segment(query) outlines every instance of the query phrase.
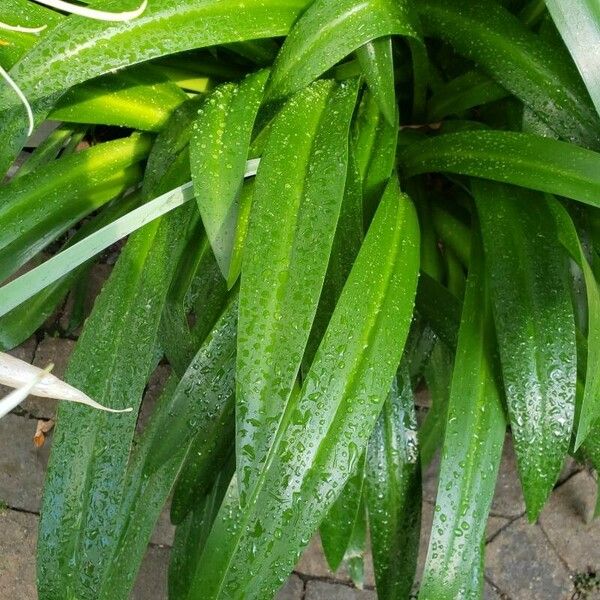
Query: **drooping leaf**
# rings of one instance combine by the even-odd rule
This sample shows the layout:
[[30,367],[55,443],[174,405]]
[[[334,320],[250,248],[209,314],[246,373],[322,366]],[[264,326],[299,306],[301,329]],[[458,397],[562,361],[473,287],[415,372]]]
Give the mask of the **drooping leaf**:
[[585,285],[587,304],[587,331],[585,383],[578,417],[575,444],[575,451],[588,435],[594,423],[600,419],[600,370],[598,366],[600,362],[600,288],[580,242],[574,224],[565,208],[555,198],[547,197],[550,209],[556,221],[557,232],[559,239],[583,273]]
[[396,122],[396,103],[392,46],[392,41],[390,37],[381,37],[368,42],[356,50],[356,55],[368,85],[379,106],[380,110],[387,120],[390,126],[394,127]]
[[237,395],[236,399],[238,484],[243,496],[252,486],[282,421],[310,332],[326,272],[343,196],[348,162],[348,132],[358,89],[354,82],[339,84],[324,81],[313,84],[289,100],[275,121],[257,173],[241,278],[237,370]]
[[[11,70],[10,74],[31,102],[37,122],[41,121],[65,92],[75,85],[120,68],[163,56],[197,48],[232,42],[285,35],[300,13],[307,6],[307,0],[251,0],[244,5],[244,15],[241,19],[238,5],[232,0],[208,0],[199,3],[195,0],[152,0],[143,15],[132,21],[116,23],[99,22],[76,16],[65,19],[51,31]],[[0,149],[0,173],[4,174],[22,146],[27,129],[25,112],[10,93],[2,89],[0,93],[0,136],[5,142]]]
[[[398,35],[418,38],[416,20],[409,2],[388,0],[317,0],[311,4],[291,30],[275,62],[268,89],[268,96],[275,99],[290,95],[308,84],[355,50],[374,40],[385,36]],[[386,117],[394,117],[395,111],[389,103],[389,96],[379,84],[374,94],[382,100],[385,94]],[[389,56],[381,59],[389,63]],[[389,80],[386,86],[389,91]]]
[[483,582],[481,548],[500,461],[506,425],[493,363],[494,337],[491,309],[486,289],[481,243],[477,240],[472,246],[470,265],[449,401],[439,481],[430,542],[418,600],[436,600],[481,599]]
[[560,473],[569,445],[574,417],[576,377],[576,359],[575,326],[566,268],[567,255],[559,241],[553,216],[543,195],[491,182],[474,180],[472,186],[481,225],[491,301],[498,340],[506,398],[521,480],[529,519],[535,521]]
[[190,149],[193,183],[199,210],[214,253],[224,277],[228,279],[239,210],[239,197],[242,186],[249,145],[256,115],[262,101],[264,88],[269,72],[261,71],[250,76],[239,85],[225,84],[213,91],[200,110],[194,126]]
[[361,517],[364,521],[364,506],[362,506],[363,488],[365,476],[365,456],[363,455],[358,461],[356,473],[351,476],[341,493],[327,514],[320,527],[321,540],[325,556],[332,573],[337,570],[345,556],[352,538],[356,526]]
[[567,2],[561,2],[557,0],[544,0],[556,26],[560,33],[576,64],[598,113],[600,115],[600,53],[598,49],[600,42],[600,5],[593,0],[571,0]]
[[[286,414],[270,462],[264,465],[243,509],[235,496],[224,504],[209,536],[188,599],[242,598],[249,600],[266,598],[278,588],[348,479],[365,447],[398,364],[409,327],[418,268],[418,225],[414,208],[408,198],[400,193],[397,180],[393,180],[387,189],[336,308],[300,395]],[[257,544],[257,536],[269,541],[265,544]]]
[[462,55],[478,64],[480,68],[529,107],[552,129],[563,139],[571,141],[584,140],[587,146],[598,148],[600,141],[600,122],[587,95],[586,91],[571,64],[548,43],[532,32],[505,8],[493,0],[477,0],[466,3],[461,0],[427,0],[416,5],[426,34],[439,37],[449,43]]
[[416,571],[421,523],[421,472],[417,439],[415,406],[408,369],[401,367],[399,376],[394,382],[368,446],[366,497],[378,599],[383,600],[393,600],[409,597]]
[[451,133],[411,145],[401,152],[399,159],[405,176],[412,176],[429,172],[445,172],[463,174],[521,186],[564,196],[600,208],[600,154],[575,145],[530,134],[504,131],[481,131]]

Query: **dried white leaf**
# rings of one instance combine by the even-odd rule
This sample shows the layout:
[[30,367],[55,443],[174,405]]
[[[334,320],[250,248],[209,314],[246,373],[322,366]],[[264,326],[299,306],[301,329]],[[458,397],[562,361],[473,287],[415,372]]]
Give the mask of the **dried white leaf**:
[[22,33],[37,34],[41,32],[47,28],[47,25],[43,25],[39,27],[28,27],[11,25],[0,21],[0,29],[16,32]]
[[27,115],[29,124],[28,133],[28,137],[32,134],[34,127],[34,118],[30,104],[26,97],[22,91],[16,83],[4,69],[0,65],[0,75],[8,84],[14,91],[25,108]]
[[0,353],[0,384],[15,388],[23,388],[30,385],[32,381],[36,381],[27,393],[38,397],[51,398],[84,404],[99,410],[116,413],[131,412],[133,408],[128,408],[119,410],[106,407],[98,403],[82,392],[45,371],[35,366],[4,353]]
[[71,4],[62,0],[35,0],[40,4],[42,4],[52,8],[88,18],[96,20],[107,21],[126,21],[134,19],[140,16],[145,10],[147,6],[147,0],[143,0],[142,4],[135,10],[115,13],[93,9],[84,6]]

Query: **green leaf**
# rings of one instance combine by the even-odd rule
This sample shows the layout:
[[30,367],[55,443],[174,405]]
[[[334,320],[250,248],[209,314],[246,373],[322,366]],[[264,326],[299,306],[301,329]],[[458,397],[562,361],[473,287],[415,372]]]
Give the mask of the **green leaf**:
[[584,140],[588,147],[598,147],[600,140],[600,123],[583,85],[569,62],[548,43],[531,31],[506,9],[492,0],[475,0],[467,3],[460,0],[426,0],[416,4],[426,35],[438,37],[451,44],[458,53],[473,61],[490,76],[529,107],[552,129],[562,138],[571,141]]
[[165,125],[174,109],[187,99],[186,94],[157,69],[147,65],[142,65],[114,74],[110,74],[75,87],[69,90],[60,100],[50,114],[50,119],[79,123],[114,125],[146,131],[160,131]]
[[348,162],[348,130],[356,101],[357,87],[355,82],[340,84],[322,81],[314,84],[293,97],[282,110],[275,121],[257,173],[241,278],[237,371],[237,462],[239,485],[243,500],[267,456],[283,415],[300,365],[317,307],[326,272],[343,196]]
[[195,193],[205,229],[223,276],[228,278],[239,212],[239,196],[241,192],[251,135],[258,110],[262,101],[264,89],[269,72],[262,71],[248,77],[239,85],[228,83],[214,90],[199,111],[194,127],[190,147],[191,167]]
[[553,20],[573,58],[595,106],[597,113],[600,114],[600,54],[598,50],[600,43],[600,5],[593,0],[571,0],[567,3],[556,0],[546,0],[545,3]]
[[188,514],[185,520],[176,528],[174,540],[170,555],[169,574],[168,578],[169,590],[169,600],[185,600],[189,591],[195,570],[202,554],[203,548],[235,470],[235,460],[232,455],[229,464],[217,476],[211,491],[202,500],[197,496],[193,511]]
[[356,55],[368,85],[379,106],[380,110],[387,120],[390,126],[394,127],[396,123],[396,105],[393,56],[392,51],[392,41],[390,37],[383,37],[368,42],[356,50]]
[[560,473],[568,448],[573,426],[576,384],[576,349],[574,317],[569,288],[566,253],[559,242],[553,216],[543,195],[490,182],[473,180],[472,187],[481,224],[492,307],[498,340],[507,405],[529,521],[536,520]]
[[481,243],[477,240],[472,246],[470,265],[451,388],[438,488],[430,542],[418,600],[438,600],[481,599],[483,582],[481,546],[483,542],[488,514],[491,505],[506,427],[499,391],[494,372],[493,356],[494,336],[490,304],[486,290]]
[[517,185],[568,197],[600,208],[600,154],[568,143],[524,133],[482,130],[461,132],[444,135],[408,146],[400,153],[399,160],[404,175],[408,177],[429,172],[446,172],[474,176]]
[[362,505],[363,487],[365,476],[365,455],[359,459],[356,473],[351,476],[341,493],[327,514],[320,527],[320,535],[324,553],[331,571],[336,572],[343,560],[352,538],[356,526],[360,519],[364,519],[364,506]]
[[285,415],[274,444],[271,461],[265,465],[242,510],[235,496],[223,505],[210,535],[188,599],[262,599],[274,593],[293,567],[299,554],[331,506],[354,469],[371,433],[401,356],[410,323],[418,270],[418,225],[415,210],[408,198],[400,193],[398,183],[394,178],[387,189],[336,308],[300,395]]
[[591,267],[580,243],[576,228],[567,211],[555,198],[548,197],[549,207],[555,219],[559,239],[583,273],[585,284],[587,304],[587,343],[585,382],[578,419],[575,443],[575,451],[589,434],[594,422],[600,419],[600,370],[598,366],[600,362],[600,289]]
[[[64,20],[44,37],[11,71],[11,75],[32,104],[37,122],[41,122],[63,94],[75,85],[120,68],[163,56],[193,49],[231,42],[286,35],[290,27],[307,4],[307,0],[248,0],[244,5],[244,16],[240,18],[239,4],[233,0],[153,0],[140,18],[128,22],[110,23],[90,20],[82,17],[72,16]],[[0,138],[5,141],[0,149],[0,173],[5,173],[23,145],[28,123],[23,108],[8,90],[1,89],[0,94]],[[117,0],[110,0],[102,6],[108,10]],[[85,43],[74,44],[74,40],[85,40]]]
[[2,226],[0,233],[0,282],[6,278],[51,242],[87,215],[121,194],[138,181],[141,175],[138,163],[147,157],[151,143],[149,137],[134,135],[128,138],[97,145],[84,152],[65,157],[27,175],[16,179],[5,186],[0,187],[0,219]]
[[363,183],[363,209],[365,228],[369,225],[375,211],[379,200],[396,164],[396,153],[398,133],[398,114],[396,114],[394,127],[390,125],[380,110],[375,96],[369,92],[365,92],[361,100],[353,128],[353,144],[358,170]]
[[[419,38],[410,3],[404,0],[316,0],[310,5],[289,33],[275,62],[268,89],[268,96],[273,99],[285,97],[307,85],[341,60],[368,42],[385,36],[398,35]],[[385,96],[386,115],[394,118],[395,108],[390,114],[389,96],[381,86],[376,86],[376,95],[381,100]],[[384,56],[380,59],[388,62]]]
[[[40,591],[41,599],[96,598],[101,573],[108,565],[99,557],[115,543],[116,510],[121,500],[123,480],[138,411],[116,419],[107,419],[104,413],[91,413],[81,408],[62,405],[59,410],[59,424],[54,436],[51,459],[45,487],[43,515],[40,526],[40,541],[38,550]],[[148,225],[129,241],[99,299],[72,356],[65,379],[101,403],[113,407],[132,406],[137,409],[147,380],[154,363],[154,353],[160,316],[180,244],[182,227],[190,217],[187,207]]]
[[393,384],[368,446],[366,497],[378,599],[383,600],[392,600],[409,597],[416,571],[421,523],[421,473],[417,440],[415,407],[409,374],[406,368],[401,367],[400,374]]
[[471,70],[457,77],[446,84],[434,93],[428,102],[428,120],[433,121],[438,121],[450,115],[459,115],[469,109],[501,99],[509,95],[506,89],[496,82],[476,70]]

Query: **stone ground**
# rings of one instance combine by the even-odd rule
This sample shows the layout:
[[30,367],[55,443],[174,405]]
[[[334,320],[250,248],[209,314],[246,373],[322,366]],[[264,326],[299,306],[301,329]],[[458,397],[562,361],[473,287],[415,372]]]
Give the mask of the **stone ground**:
[[[567,464],[551,499],[536,526],[526,522],[524,504],[517,478],[514,454],[507,440],[487,533],[485,600],[600,600],[600,520],[591,521],[595,498],[595,482],[591,474],[572,463]],[[35,543],[43,480],[51,443],[51,433],[44,447],[36,449],[32,440],[39,419],[52,419],[55,407],[52,401],[30,398],[19,410],[0,421],[0,600],[33,600],[37,597],[35,587]],[[280,595],[278,600],[376,600],[372,567],[367,563],[364,590],[354,588],[345,570],[331,573],[324,560],[319,540],[315,536]],[[134,600],[161,600],[166,598],[166,572],[173,530],[165,513],[159,522],[151,543],[133,596]],[[73,340],[45,337],[31,339],[13,352],[18,357],[42,366],[55,362],[54,374],[61,376],[74,344]],[[436,463],[426,473],[424,482],[423,531],[427,533],[431,525],[436,489]],[[150,405],[165,376],[164,366],[147,392],[145,405]],[[420,549],[419,569],[422,570],[427,544],[426,533]],[[106,274],[101,264],[91,281],[101,281]],[[0,396],[6,392],[0,385]]]

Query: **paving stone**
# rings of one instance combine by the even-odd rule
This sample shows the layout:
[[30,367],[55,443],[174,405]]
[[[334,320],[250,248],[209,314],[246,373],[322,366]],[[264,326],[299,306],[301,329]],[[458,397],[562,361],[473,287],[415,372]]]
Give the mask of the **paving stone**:
[[573,588],[569,573],[551,547],[540,526],[529,525],[524,517],[518,519],[501,532],[486,548],[486,577],[511,598],[518,600],[566,600],[573,594]]
[[501,595],[495,590],[493,586],[486,581],[484,584],[484,600],[502,600]]
[[277,595],[276,600],[302,600],[304,591],[304,584],[302,580],[296,575],[292,575]]
[[131,596],[131,600],[167,600],[168,594],[168,577],[169,549],[150,546],[145,556],[133,591]]
[[171,524],[170,517],[170,501],[160,515],[151,539],[151,543],[162,546],[171,547],[173,543],[175,531],[175,527]]
[[[7,352],[8,354],[26,362],[31,363],[33,359],[37,343],[36,339],[32,337],[18,347]],[[0,397],[3,397],[12,391],[12,388],[0,385]]]
[[506,436],[494,497],[490,513],[495,516],[510,517],[516,517],[522,515],[525,510],[525,505],[517,470],[516,457],[514,452],[512,440],[510,436]]
[[346,582],[350,581],[348,574],[343,567],[334,573],[328,567],[323,551],[319,535],[315,535],[312,539],[294,570],[299,573],[316,578],[326,578]]
[[582,471],[574,476],[554,491],[548,503],[540,517],[540,524],[555,549],[572,571],[581,573],[600,570],[600,521],[592,519],[595,501],[596,483],[589,473]]
[[497,535],[500,530],[510,523],[510,519],[502,517],[489,516],[486,527],[486,541],[488,541]]
[[0,420],[0,499],[11,507],[35,512],[39,511],[41,500],[41,494],[50,448],[49,440],[41,449],[36,449],[33,443],[33,438],[36,428],[36,421],[25,417],[10,414]]
[[340,584],[317,581],[308,581],[306,585],[305,600],[377,600],[376,592],[368,590],[359,590]]
[[5,509],[0,511],[0,600],[33,600],[37,599],[36,584],[36,565],[35,558],[37,527],[37,516]]
[[[37,367],[44,368],[53,363],[54,367],[51,373],[62,380],[75,344],[72,340],[51,337],[47,337],[38,344],[33,362]],[[41,398],[31,396],[20,406],[31,415],[37,418],[45,419],[49,419],[53,418],[56,412],[58,401],[53,399]]]

